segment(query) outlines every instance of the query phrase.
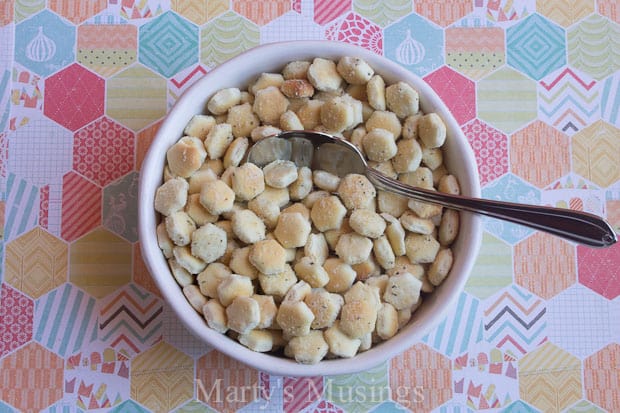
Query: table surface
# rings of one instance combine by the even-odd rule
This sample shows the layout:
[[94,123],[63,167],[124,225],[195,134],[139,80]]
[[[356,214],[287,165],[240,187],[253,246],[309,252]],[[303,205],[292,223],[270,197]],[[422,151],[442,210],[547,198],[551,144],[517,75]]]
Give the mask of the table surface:
[[620,231],[620,8],[616,0],[527,1],[457,0],[442,3],[429,0],[345,1],[314,0],[229,1],[97,0],[90,2],[2,0],[0,6],[0,207],[2,266],[0,276],[0,411],[234,411],[433,411],[584,412],[620,412],[620,246],[595,250],[514,225],[485,218],[482,248],[466,288],[441,325],[404,353],[362,374],[298,379],[270,375],[248,368],[197,341],[176,319],[144,267],[136,230],[137,180],[142,159],[164,115],[186,88],[221,62],[258,44],[290,39],[329,39],[357,44],[384,55],[425,79],[447,102],[474,149],[478,161],[483,197],[580,209],[604,216]]

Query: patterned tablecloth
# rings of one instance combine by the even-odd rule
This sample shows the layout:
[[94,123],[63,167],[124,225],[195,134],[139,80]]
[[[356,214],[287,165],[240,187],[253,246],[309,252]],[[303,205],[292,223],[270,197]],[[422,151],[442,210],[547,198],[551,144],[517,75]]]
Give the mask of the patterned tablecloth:
[[424,79],[445,99],[477,154],[483,197],[579,209],[605,216],[620,231],[620,7],[617,0],[448,0],[336,0],[213,0],[209,1],[151,0],[0,0],[0,208],[2,265],[0,275],[0,411],[72,412],[255,411],[387,412],[403,410],[449,412],[492,410],[511,412],[620,412],[620,245],[596,251],[521,227],[486,218],[482,249],[465,290],[442,324],[403,354],[362,374],[298,379],[270,375],[248,368],[199,342],[176,320],[142,263],[136,228],[137,182],[142,159],[164,115],[185,89],[215,66],[255,45],[289,39],[330,39],[357,44],[392,59]]

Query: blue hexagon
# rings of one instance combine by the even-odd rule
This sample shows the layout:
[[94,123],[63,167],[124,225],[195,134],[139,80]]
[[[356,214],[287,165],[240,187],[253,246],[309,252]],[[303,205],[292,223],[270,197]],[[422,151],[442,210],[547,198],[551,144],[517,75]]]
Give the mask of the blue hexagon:
[[170,77],[181,70],[198,62],[199,48],[199,32],[197,27],[173,12],[169,11],[154,19],[140,28],[139,33],[139,61],[166,77]]
[[444,62],[444,34],[443,30],[417,14],[413,13],[384,29],[384,53],[387,58],[395,61],[418,76],[423,76],[442,66]]
[[75,45],[75,27],[65,23],[59,16],[45,9],[31,18],[23,21],[15,27],[15,60],[36,73],[45,77],[59,70],[73,62],[75,58],[73,47],[64,47],[64,45]]
[[565,31],[560,27],[552,23],[538,14],[533,14],[517,24],[507,29],[507,64],[535,79],[539,80],[554,70],[566,65],[566,46]]
[[[541,195],[540,190],[511,173],[509,173],[494,181],[487,185],[482,191],[483,198],[527,204],[536,205],[540,205]],[[513,245],[525,238],[534,232],[534,230],[524,226],[484,216],[483,219],[485,229],[496,236]]]

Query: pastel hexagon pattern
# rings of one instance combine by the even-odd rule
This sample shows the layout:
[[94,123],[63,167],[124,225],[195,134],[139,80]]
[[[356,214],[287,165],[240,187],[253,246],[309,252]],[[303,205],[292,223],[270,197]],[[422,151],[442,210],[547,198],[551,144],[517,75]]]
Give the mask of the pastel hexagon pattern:
[[63,44],[75,44],[75,27],[66,23],[57,15],[47,10],[45,10],[16,25],[15,30],[15,60],[25,67],[42,76],[48,76],[70,64],[75,58],[73,48],[62,47]]
[[598,121],[583,129],[572,137],[572,156],[573,170],[590,181],[602,187],[607,187],[620,179],[620,164],[617,159],[620,159],[620,129],[617,128],[603,121]]
[[173,12],[169,11],[141,26],[139,30],[139,61],[146,66],[166,77],[170,77],[180,70],[198,62],[198,28]]
[[5,260],[5,281],[31,297],[37,298],[66,282],[68,271],[68,246],[62,241],[41,228],[36,227],[6,245]]
[[555,22],[563,27],[567,27],[586,17],[595,11],[595,0],[570,0],[554,1],[536,0],[536,8],[537,12]]
[[213,387],[223,380],[232,388],[242,389],[245,386],[255,386],[258,381],[258,371],[243,364],[213,349],[205,355],[199,358],[195,366],[195,377],[198,400],[209,405],[218,411],[236,411],[253,401],[255,397],[254,391],[244,397],[226,397],[225,389]]
[[63,177],[63,186],[61,211],[62,215],[61,232],[62,238],[68,241],[72,241],[100,225],[101,221],[101,203],[102,199],[101,188],[94,184],[75,172],[70,172]]
[[474,296],[481,299],[487,298],[503,288],[511,284],[512,280],[512,247],[502,240],[485,231],[482,236],[482,241],[481,248],[465,287],[465,291]]
[[475,93],[475,86],[473,82],[447,66],[443,67],[425,76],[424,79],[434,90],[446,105],[459,124],[462,125],[474,118],[476,114]]
[[78,64],[73,64],[45,80],[44,114],[66,128],[75,131],[104,114],[104,103],[105,83],[103,79]]
[[353,0],[353,10],[357,13],[382,27],[390,24],[411,13],[413,9],[412,2],[401,0],[391,0],[383,1],[380,7],[376,7],[376,3],[371,0]]
[[403,406],[413,411],[430,411],[447,402],[453,395],[451,376],[452,365],[450,359],[423,344],[415,344],[415,345],[390,361],[389,377],[392,399],[397,401]]
[[581,362],[578,358],[552,343],[548,342],[524,357],[518,362],[520,395],[524,401],[530,403],[537,408],[543,411],[560,411],[582,399],[582,379]]
[[488,299],[484,302],[483,317],[485,341],[497,349],[514,358],[519,358],[538,347],[542,342],[546,341],[549,324],[546,305],[545,301],[535,294],[516,285],[512,284]]
[[135,137],[133,132],[106,117],[103,117],[77,131],[74,136],[73,153],[73,166],[74,170],[102,187],[133,170],[133,157],[135,141]]
[[135,242],[132,247],[133,251],[133,262],[132,273],[133,277],[132,281],[136,284],[155,295],[162,297],[162,295],[146,265],[142,256],[142,254],[140,242]]
[[12,201],[12,207],[7,214],[7,221],[4,228],[4,238],[8,241],[36,227],[38,222],[40,210],[39,209],[41,197],[40,196],[40,189],[26,180],[19,177],[9,172],[5,179],[6,197]]
[[578,284],[565,290],[547,302],[548,339],[570,353],[582,358],[587,357],[604,347],[608,343],[613,341],[612,334],[612,312],[611,305],[608,300]]
[[481,185],[483,186],[507,173],[509,168],[508,149],[508,139],[505,134],[482,121],[478,119],[474,120],[463,125],[462,129],[470,144],[475,154]]
[[[461,355],[454,359],[453,366],[452,381],[454,385],[452,403],[459,402],[473,409],[479,410],[490,409],[496,409],[507,406],[513,400],[518,399],[518,383],[516,358],[510,353],[491,346],[487,346]],[[498,387],[498,383],[503,384]]]
[[620,295],[620,263],[620,244],[617,243],[609,247],[602,249],[595,249],[584,246],[577,246],[578,270],[578,277],[579,283],[608,299],[614,299]]
[[537,80],[554,70],[566,64],[566,53],[565,34],[564,30],[535,13],[506,30],[507,53],[507,64]]
[[312,1],[304,1],[300,6],[299,11],[290,11],[271,21],[265,24],[260,27],[260,35],[261,43],[269,43],[281,41],[306,40],[325,40],[325,32],[324,28],[315,22],[312,17],[314,11]]
[[291,0],[269,0],[258,2],[247,0],[232,0],[232,9],[237,13],[260,26],[265,24],[275,19],[291,10]]
[[63,380],[64,360],[56,354],[49,351],[36,343],[32,342],[0,360],[0,379],[3,384],[0,388],[0,399],[6,401],[21,411],[39,411],[49,406],[62,398],[63,394]]
[[423,76],[442,66],[444,62],[443,50],[444,44],[444,31],[417,14],[411,14],[388,26],[384,30],[384,48],[385,56],[395,61],[418,76]]
[[131,397],[135,400],[153,411],[170,411],[185,402],[192,398],[194,386],[194,362],[192,358],[167,343],[162,341],[134,358],[131,363]]
[[335,1],[325,0],[314,0],[314,21],[320,25],[324,25],[351,11],[352,4],[352,0]]
[[477,84],[477,103],[478,117],[494,127],[506,133],[511,133],[536,118],[537,114],[537,106],[536,83],[521,73],[510,68],[503,67],[480,80]]
[[342,18],[337,20],[326,28],[325,33],[325,38],[329,40],[341,41],[362,47],[378,54],[381,54],[383,47],[383,40],[382,31],[380,27],[361,16],[356,13],[351,12]]
[[419,14],[429,19],[439,25],[445,27],[459,20],[473,11],[473,6],[471,1],[465,0],[452,0],[439,3],[432,0],[418,0],[414,2],[415,6],[415,11]]
[[69,0],[50,0],[48,3],[48,7],[55,12],[76,24],[80,24],[85,20],[99,13],[105,9],[107,5],[107,0],[94,0],[79,4]]
[[75,285],[80,287],[97,298],[102,298],[121,288],[131,280],[132,256],[131,243],[104,229],[100,228],[89,233],[72,243],[70,247],[70,266],[69,279]]
[[[297,412],[301,411],[321,398],[324,390],[324,376],[315,376],[313,377],[284,377],[282,383],[282,388],[285,389],[290,396],[284,397],[283,404],[284,412]],[[334,385],[334,391],[338,391],[338,385],[343,377],[331,377],[326,380],[332,380],[329,385]],[[362,384],[359,388],[369,390]],[[381,382],[372,384],[380,386]],[[387,389],[383,389],[385,394]],[[325,394],[327,397],[333,396]],[[349,406],[340,406],[344,408]],[[384,370],[383,375],[386,375]]]
[[129,284],[116,292],[99,301],[98,326],[98,335],[100,340],[111,348],[131,357],[148,349],[162,339],[163,323],[162,319],[163,305],[159,297],[155,296],[133,284]]
[[[390,394],[390,388],[388,384],[388,364],[384,363],[360,373],[326,377],[325,382],[325,399],[343,408],[344,411],[370,411],[372,407],[388,399]],[[351,397],[351,389],[358,389],[361,393],[367,396],[363,398]]]
[[200,59],[203,64],[210,68],[214,67],[247,50],[259,44],[260,36],[260,32],[258,26],[242,17],[236,13],[229,11],[208,22],[201,30],[200,37]]
[[110,24],[108,25],[79,25],[77,31],[77,61],[100,75],[104,77],[108,77],[128,67],[136,61],[138,50],[138,32],[136,26],[129,24]]
[[[540,191],[513,174],[509,173],[490,183],[482,189],[482,197],[490,199],[531,204],[536,205],[540,204]],[[493,218],[484,217],[483,221],[485,229],[494,235],[507,242],[513,244],[533,233],[532,229],[516,224],[503,221]]]
[[108,185],[103,191],[103,201],[102,222],[104,227],[130,241],[135,243],[138,239],[137,228],[138,215],[137,217],[138,199],[138,173],[134,172],[126,175],[119,180]]
[[575,247],[564,240],[542,232],[537,232],[517,244],[514,249],[514,272],[515,282],[530,291],[545,299],[550,299],[576,282]]
[[193,357],[199,357],[205,354],[211,350],[210,346],[192,334],[180,320],[172,308],[166,303],[164,303],[162,315],[161,314],[163,339],[167,342],[189,355]]
[[618,343],[612,343],[597,352],[584,360],[584,386],[587,399],[600,406],[608,411],[617,411],[620,407],[620,398],[618,394],[620,386],[620,346]]
[[166,80],[146,67],[139,65],[135,65],[106,80],[106,115],[133,130],[138,131],[165,116],[167,110],[166,99]]
[[566,67],[548,75],[539,82],[538,94],[539,110],[539,118],[564,133],[572,135],[597,120],[601,109],[601,89],[603,94],[609,96],[609,91],[600,88],[595,80],[586,74],[579,72],[568,67]]
[[207,70],[202,66],[198,64],[198,65],[191,66],[179,72],[167,81],[167,105],[168,109],[171,109],[181,95],[192,85],[206,74]]
[[504,43],[505,41],[505,32],[502,28],[496,27],[460,27],[450,27],[445,30],[446,42],[445,46],[446,60],[446,64],[456,70],[472,79],[477,80],[481,78],[504,65],[506,60]]
[[223,13],[229,9],[229,0],[214,0],[207,2],[199,0],[171,0],[171,6],[172,10],[187,19],[198,25],[202,25]]
[[0,287],[0,357],[2,357],[32,340],[33,328],[34,304],[32,300],[7,284],[2,284]]
[[63,357],[83,350],[97,339],[97,325],[96,300],[77,286],[67,283],[51,291],[38,299],[35,304],[35,318],[37,322],[34,327],[33,338],[47,348]]
[[620,68],[620,24],[611,21],[599,15],[593,14],[567,30],[568,47],[568,61],[570,65],[590,75],[596,79],[600,80],[608,76],[616,71]]
[[137,134],[136,139],[136,169],[140,171],[143,160],[149,148],[151,143],[155,136],[158,130],[161,125],[162,121],[159,121],[142,130]]
[[538,187],[543,187],[569,172],[570,157],[569,148],[569,137],[540,121],[536,121],[510,137],[510,162],[513,173],[532,183]]

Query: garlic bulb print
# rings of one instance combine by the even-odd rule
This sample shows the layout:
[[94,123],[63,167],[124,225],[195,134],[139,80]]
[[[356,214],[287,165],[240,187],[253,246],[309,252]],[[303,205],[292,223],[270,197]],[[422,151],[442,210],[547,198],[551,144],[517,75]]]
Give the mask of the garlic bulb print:
[[407,30],[405,39],[397,46],[396,51],[396,60],[400,63],[404,65],[415,65],[420,63],[424,59],[425,53],[425,49],[423,45],[419,42],[412,38],[409,30]]
[[37,35],[27,44],[26,51],[26,57],[31,60],[37,62],[44,62],[48,61],[54,57],[56,50],[56,46],[55,42],[43,33],[43,27],[39,25]]

